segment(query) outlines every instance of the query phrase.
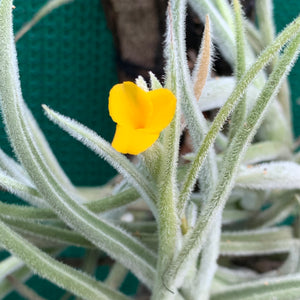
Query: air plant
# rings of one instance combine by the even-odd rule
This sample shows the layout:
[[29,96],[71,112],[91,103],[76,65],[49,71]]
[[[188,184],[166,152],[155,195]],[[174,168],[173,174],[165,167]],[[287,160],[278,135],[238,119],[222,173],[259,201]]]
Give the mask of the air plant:
[[[0,103],[7,134],[16,155],[17,161],[0,151],[0,186],[28,203],[27,206],[0,203],[0,245],[12,255],[0,263],[0,294],[3,298],[13,287],[28,297],[38,297],[23,282],[34,273],[56,284],[77,297],[85,299],[131,299],[118,290],[130,270],[148,290],[152,299],[222,300],[231,299],[297,299],[300,293],[300,270],[299,203],[300,175],[299,156],[294,150],[287,76],[299,54],[300,46],[300,16],[276,36],[272,18],[272,4],[270,0],[257,1],[257,27],[245,19],[239,0],[233,0],[231,5],[225,0],[190,0],[189,3],[206,25],[196,64],[192,72],[188,68],[185,45],[186,0],[170,0],[166,14],[165,67],[165,81],[160,83],[152,72],[149,85],[142,77],[137,78],[136,83],[125,82],[112,88],[109,100],[110,115],[117,124],[113,145],[94,131],[44,105],[43,109],[49,119],[108,162],[121,174],[121,182],[113,186],[110,181],[101,189],[92,187],[85,192],[72,184],[58,163],[43,135],[22,97],[12,26],[12,0],[0,0]],[[87,254],[81,271],[56,259],[60,252],[70,244],[86,248]],[[232,76],[215,78],[210,75],[213,64],[213,42],[235,71]],[[108,255],[115,261],[106,280],[102,283],[93,277],[100,253]],[[276,269],[259,272],[253,264],[246,263],[247,258],[272,257],[277,263]],[[185,154],[180,153],[180,138],[186,128],[192,140],[192,152]],[[212,119],[205,118],[202,111],[218,111]],[[131,160],[122,153],[135,154],[137,159]],[[100,197],[103,189],[111,191],[108,196]],[[288,216],[294,217],[291,223],[283,223]],[[135,209],[141,205],[142,213],[138,214]],[[245,264],[236,264],[239,258]],[[124,222],[124,215],[131,218]]]

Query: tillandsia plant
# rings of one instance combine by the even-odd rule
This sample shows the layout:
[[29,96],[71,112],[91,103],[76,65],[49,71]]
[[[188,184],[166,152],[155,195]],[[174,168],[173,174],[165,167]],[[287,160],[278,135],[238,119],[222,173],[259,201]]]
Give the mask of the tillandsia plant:
[[[116,133],[112,145],[89,128],[44,106],[46,116],[60,127],[107,161],[122,175],[121,182],[114,186],[109,182],[103,189],[93,188],[82,190],[71,183],[57,162],[37,124],[22,97],[12,25],[12,0],[0,0],[0,94],[2,114],[8,136],[18,161],[0,151],[0,186],[26,202],[27,206],[0,203],[0,246],[12,254],[0,263],[0,296],[4,297],[10,290],[15,289],[29,299],[42,299],[23,283],[34,273],[56,284],[80,299],[130,299],[118,289],[130,270],[148,290],[152,299],[223,300],[230,299],[298,299],[300,294],[300,246],[299,207],[300,167],[291,125],[289,89],[285,80],[300,51],[300,17],[295,20],[276,37],[272,17],[272,3],[268,0],[257,0],[257,27],[244,18],[239,0],[233,0],[230,6],[226,0],[190,0],[189,3],[206,25],[196,64],[191,74],[187,64],[185,44],[185,19],[187,2],[183,0],[170,0],[167,11],[167,29],[164,53],[166,61],[164,83],[160,83],[151,72],[149,86],[141,76],[134,83],[126,82],[112,88],[109,98],[109,112],[116,125]],[[86,255],[81,271],[56,259],[60,252],[70,244],[86,248]],[[233,76],[214,78],[211,74],[213,63],[213,40],[234,71]],[[94,279],[94,274],[98,259],[104,252],[115,261],[104,283]],[[184,130],[189,132],[192,143],[191,152],[183,155],[180,149],[180,138]],[[276,264],[273,269],[259,270],[254,262],[259,260]],[[213,118],[205,118],[203,111],[214,110]],[[131,161],[123,153],[135,154],[137,159]],[[101,197],[101,190],[110,190],[109,196]],[[294,221],[284,223],[289,215]]]

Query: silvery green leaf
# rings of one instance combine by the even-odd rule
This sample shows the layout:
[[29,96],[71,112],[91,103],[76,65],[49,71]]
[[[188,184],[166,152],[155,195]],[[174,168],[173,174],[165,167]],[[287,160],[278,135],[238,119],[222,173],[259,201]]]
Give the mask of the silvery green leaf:
[[6,173],[10,176],[28,185],[33,185],[31,180],[26,172],[20,164],[16,162],[13,158],[9,157],[0,147],[0,168]]
[[47,207],[47,204],[44,202],[39,193],[32,185],[27,185],[11,177],[0,171],[0,186],[11,193],[14,194],[32,205],[40,207]]
[[58,285],[72,292],[76,295],[83,297],[90,300],[106,300],[111,299],[128,300],[128,297],[124,296],[118,292],[108,288],[103,284],[89,276],[76,270],[75,269],[60,262],[52,258],[51,256],[40,250],[24,239],[1,221],[0,222],[0,236],[1,244],[9,251],[17,256],[35,272],[36,272],[41,276],[56,283]]
[[241,168],[238,175],[236,182],[236,186],[253,189],[284,189],[300,189],[300,165],[294,162],[282,161],[278,162],[265,163],[253,166],[249,168],[245,167]]
[[194,279],[190,288],[190,293],[195,299],[202,300],[207,300],[209,299],[212,282],[218,265],[217,263],[221,248],[222,250],[220,239],[221,235],[222,219],[221,213],[217,219],[216,217],[215,226],[211,230],[205,246],[202,250],[198,269]]
[[170,1],[168,9],[166,44],[165,50],[168,58],[166,69],[166,85],[173,93],[177,99],[175,115],[171,123],[164,131],[162,143],[164,151],[161,154],[161,165],[159,169],[158,178],[159,185],[157,202],[158,220],[158,253],[159,253],[157,262],[156,273],[152,295],[152,299],[163,299],[168,292],[163,287],[163,283],[161,279],[164,275],[166,269],[176,253],[179,245],[181,241],[181,237],[179,231],[178,213],[176,206],[178,199],[177,172],[181,125],[181,110],[182,92],[181,79],[179,73],[179,55],[174,49],[177,45],[177,30],[183,26],[182,16],[185,15],[185,11],[186,5],[185,1]]
[[8,276],[7,278],[12,284],[14,288],[15,292],[16,292],[22,297],[25,299],[30,300],[46,300],[46,298],[40,296],[35,290],[24,283],[15,278],[11,276]]
[[[277,93],[283,79],[287,76],[293,65],[298,57],[299,51],[300,35],[299,31],[300,17],[288,26],[284,30],[271,45],[266,48],[257,60],[238,83],[233,93],[219,112],[211,126],[192,164],[189,176],[185,182],[181,193],[188,194],[192,189],[196,180],[196,175],[201,167],[210,145],[215,139],[225,120],[240,96],[238,92],[242,85],[245,92],[245,87],[257,74],[261,68],[278,51],[272,52],[276,49],[280,50],[283,46],[281,39],[287,38],[285,43],[289,42],[261,93],[247,119],[245,126],[241,127],[234,137],[227,151],[219,181],[217,187],[213,196],[210,200],[210,205],[204,207],[195,226],[190,234],[185,240],[183,247],[177,256],[176,261],[172,262],[166,275],[168,279],[173,278],[176,284],[180,284],[186,271],[187,261],[195,256],[201,248],[206,239],[210,229],[213,225],[215,219],[218,215],[219,211],[223,209],[233,187],[238,169],[246,149],[250,142],[253,138],[274,97]],[[271,57],[267,58],[272,53]]]
[[261,42],[262,42],[264,47],[268,45],[274,40],[276,31],[274,22],[273,13],[273,4],[271,0],[261,0],[257,2],[255,9],[257,17],[257,19],[260,31],[262,37]]
[[149,90],[147,83],[144,78],[141,75],[137,77],[135,81],[136,85],[145,91],[148,92]]
[[[222,76],[220,77],[216,77],[211,79],[207,81],[202,93],[201,97],[198,103],[198,105],[201,111],[207,111],[212,109],[216,109],[222,107],[232,92],[236,84],[235,78],[230,76]],[[247,97],[249,103],[253,103],[257,97],[259,93],[259,91],[254,85],[250,85],[247,91]]]
[[275,277],[279,275],[284,275],[297,273],[299,272],[300,258],[300,249],[299,244],[295,244],[290,250],[290,252],[287,258],[278,270],[267,272],[270,274],[266,274],[266,276],[270,275],[274,275],[272,276]]
[[15,220],[34,220],[38,221],[39,220],[43,221],[48,220],[57,220],[57,218],[55,214],[49,209],[45,208],[39,208],[31,206],[25,206],[10,204],[0,202],[0,212],[1,218],[7,218]]
[[74,0],[49,0],[33,17],[31,20],[24,25],[22,27],[16,34],[15,39],[17,41],[44,17],[50,13],[55,9],[59,7],[72,1]]
[[108,196],[114,193],[114,188],[113,183],[108,183],[102,186],[80,186],[76,187],[76,189],[78,192],[86,202],[94,201]]
[[223,55],[229,62],[234,63],[234,35],[230,27],[212,2],[208,0],[189,0],[189,3],[191,6],[197,13],[204,22],[205,16],[209,14],[214,30],[214,37],[217,43],[221,46],[220,49]]
[[255,164],[260,162],[264,162],[273,160],[277,160],[281,158],[290,158],[291,154],[289,148],[284,144],[280,142],[272,141],[264,141],[262,142],[258,142],[250,145],[248,148],[243,161],[243,164]]
[[[292,147],[292,136],[291,127],[289,122],[285,115],[282,107],[278,101],[274,101],[270,107],[268,111],[268,117],[264,119],[263,123],[257,134],[260,140],[269,140],[281,142],[290,148]],[[276,122],[273,121],[276,120]]]
[[233,223],[247,219],[251,216],[254,215],[252,214],[254,213],[243,210],[233,209],[227,209],[225,208],[223,212],[222,220],[222,224],[225,225],[231,224]]
[[96,199],[92,201],[88,202],[84,204],[88,209],[96,213],[100,213],[121,207],[133,202],[139,199],[139,193],[133,188],[127,188],[106,197],[100,199]]
[[162,88],[162,85],[161,84],[155,75],[156,74],[153,74],[150,70],[149,74],[150,76],[151,90],[153,90],[157,89]]
[[150,175],[155,182],[158,178],[161,167],[162,161],[163,148],[161,143],[162,142],[158,141],[155,143],[149,148],[140,155],[141,156],[143,160],[144,166],[142,169],[144,169],[144,171],[149,171],[148,176]]
[[[233,0],[232,3],[234,14],[234,26],[235,38],[236,58],[235,62],[234,69],[235,76],[237,81],[240,81],[246,70],[246,55],[245,51],[247,44],[245,38],[244,17],[243,10],[241,4],[239,0]],[[233,137],[240,127],[243,126],[245,119],[247,115],[247,104],[250,101],[246,101],[247,93],[245,93],[233,111],[231,117],[231,121],[229,124],[229,140],[231,141]]]
[[222,237],[223,241],[229,240],[232,241],[272,241],[277,238],[280,239],[284,240],[293,238],[293,232],[290,226],[282,226],[280,227],[266,228],[262,229],[252,230],[230,231],[225,231],[222,233]]
[[[13,277],[22,282],[24,282],[33,275],[31,270],[26,266],[24,266],[12,273],[11,274]],[[8,294],[14,290],[14,288],[12,284],[9,280],[5,278],[0,283],[0,297],[1,299],[5,299],[5,298]]]
[[227,99],[233,91],[235,85],[235,81],[234,77],[227,77],[222,77],[212,78],[207,81],[202,92],[201,98],[198,102],[198,105],[201,111],[206,111],[214,109],[219,108],[225,103]]
[[259,190],[254,190],[238,188],[234,188],[228,200],[228,203],[237,203],[238,201],[238,205],[245,211],[256,212],[260,210],[266,198],[264,192]]
[[24,264],[23,261],[18,258],[14,256],[9,256],[9,257],[1,261],[0,266],[0,281],[3,281],[4,278],[14,272],[21,268]]
[[251,21],[246,20],[245,25],[246,25],[246,29],[247,39],[251,47],[252,47],[256,54],[259,54],[263,49],[263,44],[261,34],[255,26]]
[[216,7],[219,11],[222,16],[232,31],[234,30],[234,21],[232,7],[228,1],[226,0],[213,0],[213,3],[214,1]]
[[[29,113],[23,101],[18,74],[16,55],[16,51],[13,40],[12,25],[12,14],[11,16],[12,2],[9,0],[1,0],[0,5],[0,92],[1,104],[5,123],[8,134],[16,154],[39,191],[55,212],[66,223],[102,249],[119,260],[130,269],[134,268],[137,276],[143,281],[150,286],[153,279],[153,275],[156,258],[154,254],[130,235],[107,221],[98,217],[80,204],[78,200],[80,196],[72,191],[63,184],[59,177],[55,176],[56,172],[49,163],[49,160],[45,159],[45,155],[49,158],[40,142],[41,141],[32,130],[32,123],[29,117]],[[8,242],[7,247],[11,249],[16,246]],[[2,235],[1,242],[4,243],[7,235]],[[44,270],[39,269],[39,272],[45,276]],[[22,252],[18,252],[18,257],[25,254]],[[137,173],[138,180],[141,180],[141,175]],[[150,263],[149,258],[154,260]],[[18,238],[14,239],[17,243]],[[5,227],[3,223],[3,232]]]
[[269,300],[273,299],[280,300],[293,300],[298,299],[300,292],[300,274],[298,273],[292,275],[280,276],[276,278],[265,278],[240,284],[234,285],[231,287],[229,287],[218,293],[212,295],[211,300],[234,300],[232,299],[241,300]]
[[[58,220],[57,216],[54,213],[51,209],[47,208],[41,208],[29,206],[24,206],[4,203],[0,202],[0,213],[1,217],[6,218],[17,220],[39,220],[43,221],[52,220]],[[87,208],[95,213],[100,213],[121,207],[130,203],[136,200],[140,195],[132,188],[130,188],[111,196],[109,196],[99,199],[85,203],[84,204]],[[28,190],[30,191],[29,187],[12,180],[9,186],[9,188],[14,190],[14,193],[20,193],[22,196],[24,192]],[[37,193],[37,191],[33,189],[33,193]],[[32,197],[32,195],[26,195],[26,197]],[[7,177],[6,180],[7,183]]]
[[[176,0],[171,6],[170,13],[170,20],[169,24],[172,29],[170,33],[170,39],[171,49],[177,59],[175,76],[177,76],[179,95],[181,99],[181,104],[185,118],[192,140],[193,148],[198,150],[208,130],[207,123],[202,113],[197,108],[197,102],[187,62],[186,54],[185,35],[185,31],[183,25],[185,21],[185,13],[186,1],[180,1]],[[198,171],[195,175],[194,179],[198,178],[201,186],[201,193],[203,193],[203,198],[208,198],[212,188],[216,184],[217,178],[217,168],[214,149],[211,146],[208,150],[208,154],[206,159],[203,160],[204,168]],[[180,193],[177,205],[178,214],[180,218],[183,216],[184,210],[191,192],[191,190],[185,189],[185,192]],[[209,37],[206,44],[210,45]],[[210,36],[209,30],[207,30],[207,36]]]
[[[209,14],[214,29],[216,41],[225,59],[230,63],[233,68],[234,65],[234,59],[235,55],[233,50],[234,48],[234,35],[231,29],[225,21],[218,10],[216,8],[209,0],[189,0],[192,7],[204,22],[205,14]],[[272,136],[276,137],[278,127],[282,133],[277,135],[277,140],[287,142],[290,146],[292,134],[290,127],[287,127],[285,123],[289,124],[289,120],[281,111],[282,109],[273,104],[269,111],[274,111],[273,115],[266,115],[265,121],[261,127],[264,131],[264,135]],[[245,48],[247,69],[255,60],[255,55],[248,43]],[[260,72],[254,80],[254,83],[260,90],[266,81],[266,75],[264,72]],[[281,118],[279,123],[284,127],[280,127],[274,120],[274,115],[282,115],[283,119]],[[252,98],[249,98],[246,105],[251,107],[255,104],[248,101]],[[287,111],[286,104],[284,111]]]
[[282,253],[289,252],[291,248],[295,245],[300,245],[300,240],[293,238],[291,230],[289,227],[279,227],[281,228],[276,228],[247,231],[227,232],[222,233],[222,238],[220,248],[220,252],[222,255],[237,256],[266,255],[264,254]]
[[86,240],[86,239],[76,232],[63,228],[58,227],[60,226],[40,224],[36,222],[21,220],[17,220],[3,219],[7,225],[8,225],[12,228],[17,232],[28,237],[32,237],[36,240],[44,241],[49,243],[49,244],[65,246],[73,245],[75,246],[87,248],[92,248],[96,247]]
[[66,189],[71,193],[77,194],[75,188],[57,160],[48,142],[31,112],[28,108],[22,97],[21,91],[20,90],[19,101],[20,99],[20,104],[22,111],[22,117],[24,118],[26,126],[27,126],[30,133],[31,138],[34,144],[36,144],[42,157],[43,157],[44,162],[53,174],[61,184]]
[[260,228],[273,226],[281,223],[285,220],[290,216],[292,216],[295,211],[295,207],[297,204],[296,198],[293,191],[290,193],[281,195],[277,198],[275,198],[271,206],[263,210],[257,210],[256,214],[247,220],[246,225],[249,228]]
[[47,115],[51,120],[62,128],[79,141],[81,142],[106,160],[132,184],[141,194],[143,198],[147,203],[155,215],[156,209],[154,203],[155,195],[151,187],[147,181],[131,162],[123,155],[119,153],[111,147],[111,145],[103,139],[90,129],[79,123],[50,109],[46,105],[42,105]]
[[120,287],[125,279],[125,278],[128,273],[128,269],[127,269],[122,265],[118,263],[114,263],[114,265],[112,266],[110,271],[109,274],[105,280],[105,284],[107,284],[107,286],[117,289],[120,288]]
[[243,268],[232,270],[232,269],[221,266],[219,266],[216,273],[216,278],[219,280],[223,281],[227,286],[230,285],[239,283],[252,281],[258,278],[259,276],[257,273],[251,270]]

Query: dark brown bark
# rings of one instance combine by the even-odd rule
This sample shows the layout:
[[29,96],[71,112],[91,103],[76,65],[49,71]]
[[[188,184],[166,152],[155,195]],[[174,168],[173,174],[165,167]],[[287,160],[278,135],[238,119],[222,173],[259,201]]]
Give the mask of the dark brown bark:
[[141,0],[137,1],[127,0],[101,0],[107,17],[108,25],[113,34],[117,51],[118,59],[119,74],[120,80],[132,80],[139,75],[148,76],[148,71],[152,70],[154,73],[162,73],[162,38],[164,30],[163,26],[164,14],[166,7],[166,1],[156,0]]
[[[138,75],[142,75],[147,79],[150,70],[160,78],[162,77],[164,64],[162,47],[163,43],[165,28],[165,13],[167,5],[167,0],[102,0],[102,4],[107,18],[108,25],[113,34],[117,52],[117,61],[120,81],[129,80],[134,80]],[[186,30],[187,53],[190,66],[192,69],[200,44],[203,30],[203,26],[194,12],[189,7],[187,11]],[[214,70],[220,75],[230,75],[232,71],[228,64],[222,58],[217,49],[216,50]],[[244,7],[245,14],[252,19],[254,18],[254,0],[241,0]]]

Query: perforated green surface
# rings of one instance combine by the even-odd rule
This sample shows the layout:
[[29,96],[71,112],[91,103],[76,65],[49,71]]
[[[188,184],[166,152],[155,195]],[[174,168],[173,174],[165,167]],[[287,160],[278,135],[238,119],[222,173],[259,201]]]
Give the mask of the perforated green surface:
[[[286,25],[299,15],[300,11],[300,0],[290,0],[286,1],[278,0],[274,0],[274,16],[276,21],[277,27],[277,31],[281,31]],[[291,72],[289,79],[290,84],[292,92],[292,98],[293,122],[295,135],[296,137],[300,136],[300,76],[300,61],[299,58]]]
[[[108,115],[107,103],[108,93],[110,89],[117,80],[113,43],[111,35],[107,28],[100,0],[75,0],[74,2],[59,8],[45,18],[39,23],[17,43],[20,72],[23,93],[25,100],[34,113],[48,140],[63,167],[74,183],[78,185],[96,185],[106,182],[115,172],[101,159],[65,133],[46,118],[43,114],[41,104],[45,103],[54,109],[77,120],[96,131],[107,140],[111,140],[113,134],[114,126]],[[29,20],[38,9],[44,4],[47,0],[15,0],[14,21],[15,33],[24,22]],[[1,130],[0,146],[7,150],[7,140]]]

